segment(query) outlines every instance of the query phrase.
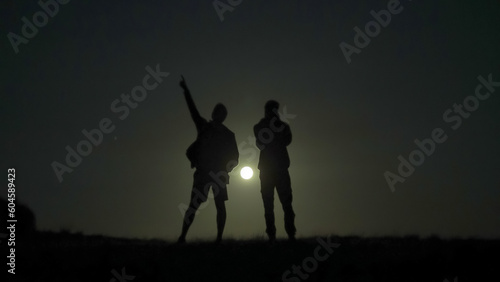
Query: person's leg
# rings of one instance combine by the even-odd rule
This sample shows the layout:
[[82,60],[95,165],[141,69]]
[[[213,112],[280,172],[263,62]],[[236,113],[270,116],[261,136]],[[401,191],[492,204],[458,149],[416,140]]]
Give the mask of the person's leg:
[[219,187],[215,184],[211,187],[213,188],[215,205],[216,205],[217,215],[217,232],[218,230],[216,241],[218,244],[222,239],[222,237],[225,226],[227,214],[226,213],[225,201],[228,200],[227,191],[226,187]]
[[266,232],[271,242],[275,240],[276,236],[275,220],[274,213],[274,185],[275,187],[273,176],[266,173],[260,172],[261,188],[261,192],[264,206],[266,227]]
[[290,176],[288,170],[279,173],[276,187],[278,194],[284,213],[285,229],[288,235],[289,239],[294,240],[295,238],[296,229],[294,223],[295,214],[292,207],[292,202],[293,198],[292,193]]
[[226,211],[225,202],[223,201],[216,201],[215,204],[216,204],[217,214],[217,235],[216,242],[220,242],[222,239],[223,232],[225,227],[226,219]]
[[197,199],[199,198],[196,196],[194,190],[191,195],[190,205],[189,206],[185,213],[183,222],[182,231],[180,236],[178,240],[179,244],[185,242],[185,239],[188,231],[195,217],[196,212],[201,203]]
[[195,217],[196,212],[201,204],[207,200],[207,192],[209,192],[199,188],[203,186],[203,180],[199,173],[195,172],[194,177],[194,181],[189,206],[185,213],[183,222],[182,231],[180,237],[178,238],[178,242],[181,243],[185,242],[186,235]]

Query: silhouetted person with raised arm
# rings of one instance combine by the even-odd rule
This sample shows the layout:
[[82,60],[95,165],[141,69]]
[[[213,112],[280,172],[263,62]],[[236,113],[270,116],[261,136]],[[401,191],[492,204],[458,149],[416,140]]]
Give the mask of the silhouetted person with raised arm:
[[191,162],[191,166],[196,168],[189,207],[185,214],[183,223],[182,232],[178,240],[179,244],[184,242],[189,228],[194,219],[197,210],[201,204],[206,201],[210,188],[212,188],[217,212],[217,243],[221,241],[226,221],[226,214],[225,201],[228,200],[228,196],[226,187],[229,182],[229,177],[228,173],[237,165],[239,155],[234,133],[222,124],[227,115],[226,107],[220,103],[215,106],[212,113],[212,120],[208,121],[200,115],[191,96],[190,92],[183,77],[180,84],[184,91],[184,95],[192,118],[196,126],[197,132],[197,140],[187,149],[187,155]]
[[266,231],[270,241],[274,242],[276,238],[276,234],[274,210],[274,188],[276,188],[284,213],[285,229],[291,241],[295,240],[296,229],[294,223],[295,215],[292,206],[292,193],[290,177],[288,170],[290,163],[288,152],[286,147],[291,143],[292,137],[289,125],[280,120],[278,113],[279,103],[273,100],[269,100],[265,105],[265,116],[259,123],[254,126],[254,132],[256,139],[257,147],[261,150],[258,167],[260,171],[261,191],[265,211]]

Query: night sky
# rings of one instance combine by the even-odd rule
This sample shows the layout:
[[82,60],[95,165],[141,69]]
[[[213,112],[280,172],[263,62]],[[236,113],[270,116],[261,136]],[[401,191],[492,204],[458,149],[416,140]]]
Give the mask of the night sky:
[[[500,2],[492,0],[478,1],[392,1],[219,0],[230,9],[219,14],[211,1],[71,1],[59,7],[36,34],[13,47],[11,33],[23,36],[23,17],[33,23],[33,15],[42,9],[36,1],[5,1],[1,5],[0,81],[1,163],[4,187],[1,196],[6,199],[7,168],[16,168],[17,199],[35,211],[38,230],[61,230],[124,237],[175,239],[180,235],[184,205],[188,204],[194,172],[184,152],[197,136],[178,81],[183,74],[202,116],[208,119],[215,104],[222,102],[229,108],[225,125],[235,133],[240,153],[239,166],[231,173],[225,238],[251,238],[265,235],[264,212],[257,169],[258,150],[254,145],[253,127],[264,115],[264,103],[271,98],[281,103],[280,113],[292,129],[293,140],[288,149],[298,237],[332,234],[373,236],[414,234],[424,236],[435,234],[444,237],[500,237],[500,147]],[[99,128],[103,122],[107,132],[87,156],[58,179],[53,162],[68,166],[65,156],[87,137],[81,132]],[[209,199],[192,224],[187,240],[216,238],[214,199]],[[412,174],[403,178],[398,171],[400,154],[406,161],[418,147],[414,141],[434,138],[440,140],[427,155],[417,152],[412,155],[416,164]],[[365,27],[381,9],[394,11],[384,25],[371,25],[369,42],[357,36],[356,27],[365,33]],[[151,89],[129,105],[121,99],[143,85],[145,76],[158,69],[163,73],[146,81]],[[284,238],[283,215],[277,196],[275,200],[277,235]],[[251,166],[256,173],[251,180],[243,180],[238,173],[243,166]],[[346,59],[340,45],[343,41],[355,50]],[[391,188],[386,178],[387,171],[400,178]]]

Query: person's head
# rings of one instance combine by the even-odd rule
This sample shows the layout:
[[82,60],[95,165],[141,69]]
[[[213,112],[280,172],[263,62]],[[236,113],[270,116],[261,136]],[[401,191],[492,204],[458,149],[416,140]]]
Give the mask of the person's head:
[[267,117],[271,117],[278,116],[279,103],[277,101],[273,100],[270,100],[266,102],[265,107],[265,116]]
[[214,108],[212,114],[212,120],[219,123],[222,123],[225,119],[227,115],[227,110],[225,106],[221,103],[218,103]]

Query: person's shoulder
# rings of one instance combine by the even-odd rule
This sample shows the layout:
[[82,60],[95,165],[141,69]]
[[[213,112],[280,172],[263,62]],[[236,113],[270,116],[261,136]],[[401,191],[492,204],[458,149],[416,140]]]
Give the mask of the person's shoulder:
[[195,123],[200,126],[207,127],[205,126],[209,125],[209,122],[204,118],[200,116],[198,117],[200,118],[197,118]]
[[208,123],[211,129],[222,132],[228,134],[235,134],[232,131],[223,124],[219,123],[216,123],[212,121],[208,122]]
[[227,134],[233,136],[235,135],[233,131],[232,131],[224,125],[222,124],[223,131]]
[[201,117],[200,118],[198,121],[199,126],[203,128],[207,128],[210,127],[210,122],[208,122],[205,118]]
[[268,122],[269,122],[266,118],[262,118],[258,123],[254,125],[254,128],[259,128],[267,126]]
[[209,131],[211,126],[210,127],[210,123],[206,120],[207,119],[201,118],[196,122],[196,126],[198,130],[199,135],[200,134]]

